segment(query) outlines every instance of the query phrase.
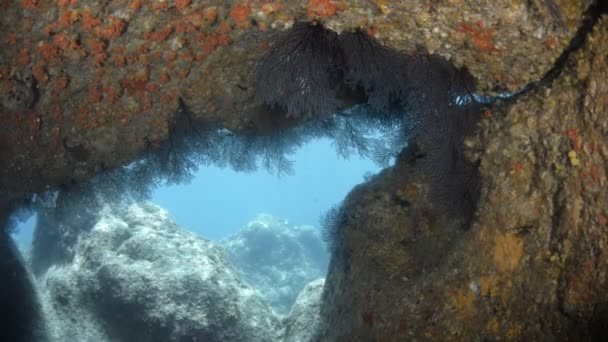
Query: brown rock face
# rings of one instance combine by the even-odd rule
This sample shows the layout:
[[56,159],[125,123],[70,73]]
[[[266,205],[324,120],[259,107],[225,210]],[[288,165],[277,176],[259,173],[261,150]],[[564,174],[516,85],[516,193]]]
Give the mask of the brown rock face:
[[146,150],[157,146],[167,139],[179,108],[188,107],[192,118],[209,126],[240,131],[265,129],[268,113],[257,112],[252,90],[252,78],[255,61],[266,51],[274,33],[291,26],[297,20],[321,20],[327,27],[340,31],[361,28],[375,36],[382,42],[409,53],[424,50],[453,58],[458,65],[466,65],[479,81],[481,92],[514,90],[542,75],[565,47],[579,25],[589,1],[445,1],[330,1],[288,2],[248,1],[244,3],[227,1],[121,1],[103,2],[81,1],[28,1],[0,0],[0,41],[4,48],[0,52],[0,180],[0,196],[3,206],[12,199],[84,180],[100,171],[111,169],[129,162]]
[[479,159],[482,186],[478,210],[472,226],[462,230],[459,221],[440,212],[424,200],[425,181],[403,162],[384,171],[375,179],[354,189],[345,202],[338,246],[327,278],[321,320],[328,323],[318,338],[324,340],[402,341],[414,338],[423,340],[524,339],[541,340],[567,338],[573,340],[598,336],[608,325],[608,222],[607,166],[608,162],[608,20],[605,16],[588,39],[585,48],[575,54],[553,86],[529,93],[513,104],[500,106],[485,113],[479,136],[467,142],[473,160]]

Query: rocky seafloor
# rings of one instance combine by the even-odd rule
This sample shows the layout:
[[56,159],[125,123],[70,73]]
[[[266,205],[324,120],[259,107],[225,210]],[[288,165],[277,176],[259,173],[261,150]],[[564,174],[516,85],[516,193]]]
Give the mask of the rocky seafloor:
[[[300,341],[309,339],[315,331],[323,283],[324,268],[313,265],[323,255],[308,256],[315,244],[323,246],[319,236],[301,237],[302,230],[291,229],[268,215],[260,216],[249,224],[240,235],[248,236],[249,240],[227,238],[222,244],[203,239],[181,228],[172,221],[167,211],[149,202],[138,204],[105,206],[88,226],[76,226],[68,217],[61,224],[80,230],[78,240],[57,242],[69,251],[70,257],[37,268],[32,278],[40,304],[41,324],[36,331],[38,341]],[[35,241],[27,265],[41,265],[39,258],[51,257],[37,250],[49,245]],[[244,262],[235,256],[255,249],[261,245],[265,246],[257,258]],[[280,253],[290,251],[291,259],[275,260],[261,257],[272,252]],[[282,282],[276,282],[277,274],[282,275]],[[258,269],[250,269],[255,260]]]
[[[253,83],[255,64],[271,46],[275,33],[290,28],[294,22],[314,20],[335,31],[361,29],[381,42],[406,53],[436,53],[469,70],[481,95],[513,92],[544,77],[590,16],[584,12],[594,1],[543,0],[527,1],[313,1],[295,2],[246,1],[114,1],[107,4],[85,1],[5,1],[0,2],[0,57],[1,124],[0,129],[0,202],[3,220],[31,194],[66,189],[88,181],[92,176],[152,155],[158,147],[169,160],[180,134],[177,123],[196,122],[202,135],[224,129],[241,136],[268,138],[274,132],[301,124],[297,119],[273,121],[273,115],[254,98]],[[600,339],[608,324],[607,290],[608,196],[607,188],[608,142],[608,25],[605,13],[586,36],[579,37],[581,48],[560,61],[559,76],[512,100],[485,106],[476,132],[462,142],[468,158],[478,169],[480,191],[472,219],[466,224],[437,209],[424,195],[430,181],[405,157],[350,193],[341,207],[331,262],[320,305],[320,326],[312,340],[506,340]],[[24,269],[3,233],[2,246],[2,316],[37,321]],[[195,161],[205,164],[225,159],[205,154]],[[213,148],[214,134],[197,148]],[[171,175],[170,170],[152,167],[153,171]],[[2,332],[20,331],[18,323]]]

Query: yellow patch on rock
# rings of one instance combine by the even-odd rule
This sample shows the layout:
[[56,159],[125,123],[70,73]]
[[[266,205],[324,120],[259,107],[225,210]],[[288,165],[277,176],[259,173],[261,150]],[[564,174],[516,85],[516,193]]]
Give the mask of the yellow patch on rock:
[[514,235],[510,234],[501,234],[496,236],[494,250],[494,259],[497,269],[500,273],[512,272],[518,267],[524,253],[523,242],[521,239]]

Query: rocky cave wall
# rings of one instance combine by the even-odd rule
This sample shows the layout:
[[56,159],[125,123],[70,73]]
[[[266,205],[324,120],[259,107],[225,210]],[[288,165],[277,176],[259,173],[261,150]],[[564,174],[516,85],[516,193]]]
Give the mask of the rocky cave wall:
[[[408,53],[440,53],[458,66],[466,66],[476,80],[478,94],[514,92],[533,81],[541,79],[568,45],[582,23],[590,1],[545,0],[523,1],[337,1],[317,0],[298,2],[245,1],[76,1],[2,0],[0,8],[0,76],[0,204],[4,219],[15,202],[40,192],[75,185],[96,174],[126,164],[171,140],[177,124],[187,111],[187,120],[211,129],[225,129],[244,135],[264,136],[298,121],[281,119],[254,99],[253,80],[256,62],[268,50],[275,34],[292,26],[295,21],[317,20],[336,32],[362,29],[383,43]],[[606,23],[604,19],[552,86],[537,89],[512,103],[485,110],[479,134],[466,141],[471,160],[479,160],[482,186],[478,211],[471,227],[464,230],[417,196],[425,191],[425,178],[407,172],[411,166],[402,160],[350,194],[343,206],[336,248],[321,307],[328,328],[319,333],[320,340],[365,337],[381,339],[407,335],[421,338],[591,336],[606,319],[606,206],[607,110]]]
[[254,64],[268,48],[274,34],[291,26],[295,21],[320,20],[331,29],[339,31],[361,28],[384,43],[406,52],[428,51],[449,57],[458,65],[466,65],[478,81],[480,92],[514,91],[545,73],[574,36],[589,1],[411,1],[337,1],[319,0],[296,2],[246,1],[114,1],[110,2],[18,0],[2,0],[0,4],[0,40],[5,48],[0,51],[1,157],[0,198],[5,208],[10,200],[27,197],[32,193],[80,182],[97,173],[123,165],[167,140],[182,107],[188,108],[191,118],[209,127],[264,134],[277,128],[271,114],[254,101],[252,87]]
[[418,339],[425,340],[522,339],[545,340],[559,339],[580,340],[601,340],[608,328],[608,204],[607,178],[608,154],[608,17],[604,16],[588,39],[585,47],[574,55],[552,87],[539,89],[524,96],[512,105],[498,106],[484,113],[478,136],[465,141],[473,160],[480,160],[481,194],[474,223],[467,229],[459,229],[458,223],[420,197],[428,183],[405,159],[384,171],[373,180],[357,187],[350,193],[341,211],[337,248],[326,281],[321,320],[326,326],[317,337],[321,340],[360,340],[373,341]]

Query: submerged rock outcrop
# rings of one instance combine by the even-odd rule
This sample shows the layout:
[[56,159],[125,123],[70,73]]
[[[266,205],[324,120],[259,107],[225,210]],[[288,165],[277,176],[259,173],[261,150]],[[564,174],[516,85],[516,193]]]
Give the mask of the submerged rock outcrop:
[[216,244],[198,237],[181,229],[169,219],[167,212],[151,204],[143,204],[117,208],[106,207],[90,231],[82,233],[75,245],[73,259],[66,263],[54,264],[37,277],[38,286],[44,305],[49,334],[56,341],[79,340],[104,341],[278,341],[281,335],[281,322],[257,291],[243,283],[228,261],[222,248]]
[[551,86],[531,92],[514,103],[501,105],[485,112],[479,136],[465,141],[470,159],[478,161],[482,187],[476,217],[468,229],[459,228],[458,220],[439,210],[423,197],[429,180],[417,172],[409,159],[403,158],[367,183],[356,187],[347,198],[342,208],[336,237],[339,241],[330,266],[321,306],[322,329],[317,338],[323,341],[350,340],[374,340],[399,341],[411,339],[431,340],[556,339],[583,340],[603,337],[608,327],[608,280],[606,272],[608,264],[608,189],[607,185],[608,145],[608,19],[605,15],[588,39],[584,48],[572,56],[562,73]]
[[253,287],[260,291],[278,313],[285,314],[289,312],[297,297],[307,283],[315,279],[325,277],[329,258],[318,230],[311,226],[289,226],[286,222],[278,220],[268,214],[260,214],[236,234],[225,239],[221,244],[226,250],[229,259],[246,282]]
[[324,279],[318,279],[309,283],[302,289],[290,311],[289,315],[284,318],[284,342],[314,342],[314,335],[318,329],[321,298],[324,285]]

